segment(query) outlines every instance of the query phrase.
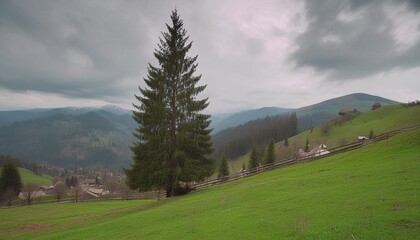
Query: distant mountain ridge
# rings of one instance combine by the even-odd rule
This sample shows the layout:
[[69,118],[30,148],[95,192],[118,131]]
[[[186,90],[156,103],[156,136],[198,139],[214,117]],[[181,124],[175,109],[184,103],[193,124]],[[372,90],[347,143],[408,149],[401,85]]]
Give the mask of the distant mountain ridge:
[[282,108],[276,107],[265,107],[260,109],[248,110],[242,111],[231,115],[223,119],[219,119],[216,123],[211,125],[210,127],[213,128],[213,134],[219,132],[219,131],[230,127],[234,127],[252,120],[254,120],[268,116],[273,116],[288,112],[289,112],[293,109]]
[[104,110],[88,111],[83,110],[71,111],[74,115],[69,114],[69,111],[62,111],[61,109],[54,115],[48,116],[52,111],[48,111],[47,117],[39,117],[24,121],[17,121],[11,124],[0,126],[0,154],[8,154],[21,159],[41,163],[69,168],[86,167],[104,167],[118,169],[128,166],[131,161],[131,151],[129,147],[133,143],[134,139],[132,134],[136,125],[130,114],[126,114],[118,115]]
[[361,93],[356,93],[330,99],[319,103],[295,109],[291,108],[285,108],[273,107],[248,110],[233,114],[223,119],[218,119],[217,123],[210,125],[213,129],[213,135],[227,128],[234,127],[253,120],[277,115],[289,112],[296,112],[298,117],[313,116],[318,116],[314,118],[314,124],[318,124],[317,117],[323,121],[334,116],[342,109],[346,109],[351,110],[356,109],[363,112],[369,110],[373,104],[377,102],[383,105],[399,104],[399,102],[377,96]]
[[98,107],[74,107],[52,108],[46,108],[23,110],[0,111],[0,125],[10,124],[14,122],[30,120],[49,117],[59,114],[70,115],[78,115],[93,111],[100,111],[100,110],[112,113],[118,115],[131,114],[130,110],[125,109],[115,106],[109,105]]
[[[51,109],[39,109],[12,111],[0,111],[0,154],[8,154],[21,159],[40,163],[45,162],[53,165],[67,167],[102,167],[118,169],[128,166],[131,162],[132,155],[130,147],[134,141],[133,133],[138,124],[132,118],[130,110],[112,106],[76,108],[71,107]],[[215,115],[212,119],[213,135],[227,128],[235,127],[249,121],[290,112],[296,112],[299,118],[306,118],[305,122],[315,125],[328,119],[337,114],[340,109],[345,108],[351,110],[355,108],[361,111],[368,111],[373,103],[378,102],[384,105],[399,103],[388,99],[370,95],[357,93],[339,97],[301,108],[294,109],[270,107],[233,113]],[[300,126],[302,130],[309,126]]]
[[374,103],[379,103],[382,105],[386,105],[399,104],[399,102],[377,96],[361,93],[356,93],[334,98],[330,99],[319,103],[304,107],[299,108],[295,110],[298,114],[302,114],[318,112],[325,112],[335,114],[337,114],[340,110],[345,109],[351,110],[356,109],[363,112],[370,110]]

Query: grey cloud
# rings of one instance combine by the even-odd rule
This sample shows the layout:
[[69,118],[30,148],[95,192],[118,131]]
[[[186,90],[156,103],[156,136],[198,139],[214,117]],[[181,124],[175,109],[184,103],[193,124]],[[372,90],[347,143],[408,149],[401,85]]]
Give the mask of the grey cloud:
[[[148,4],[134,1],[117,2],[71,1],[2,1],[0,7],[0,47],[3,57],[0,58],[0,87],[11,90],[32,90],[62,94],[68,96],[91,98],[96,98],[106,95],[117,96],[126,95],[128,90],[123,87],[119,87],[119,79],[129,77],[140,77],[141,70],[145,66],[154,46],[151,45],[149,28],[153,27],[153,22],[141,21],[154,11],[149,11]],[[143,49],[152,49],[144,53]]]
[[[166,0],[122,0],[104,1],[100,0],[50,1],[43,0],[23,1],[0,0],[0,92],[15,98],[13,102],[21,101],[25,96],[24,92],[34,90],[39,98],[58,99],[69,104],[82,101],[117,103],[129,107],[134,100],[133,93],[138,93],[137,87],[144,85],[142,78],[147,76],[147,63],[157,64],[153,54],[166,23],[170,22],[170,12],[176,7],[194,44],[189,54],[198,56],[198,74],[202,74],[202,83],[208,85],[203,95],[210,98],[210,110],[225,111],[276,105],[286,107],[312,103],[319,98],[319,90],[324,89],[325,72],[331,72],[333,77],[343,79],[367,76],[397,67],[407,68],[419,66],[419,42],[415,43],[410,49],[402,54],[397,52],[390,31],[391,22],[385,19],[382,0],[362,1],[307,1],[305,12],[302,2],[294,0],[266,1],[262,4],[255,1],[229,0],[200,1]],[[364,20],[347,23],[336,21],[339,11],[347,8],[353,11],[368,10]],[[327,85],[335,92],[348,93],[349,89],[339,90],[352,82]],[[418,2],[405,0],[403,4],[409,4],[411,11],[418,11]],[[413,82],[413,74],[408,74],[402,69],[405,78]],[[385,31],[371,30],[381,23]],[[298,36],[304,29],[307,20],[309,24],[306,32]],[[296,70],[292,67],[309,66],[313,67]],[[3,105],[13,109],[13,103]],[[399,0],[386,0],[396,4]],[[297,47],[292,56],[288,55]],[[25,103],[31,102],[30,96]],[[382,87],[389,86],[389,82]]]
[[[418,41],[407,51],[402,53],[398,52],[396,44],[393,39],[390,31],[391,27],[391,22],[387,19],[383,10],[383,4],[388,3],[383,1],[352,1],[348,2],[338,1],[307,1],[306,6],[308,17],[310,23],[307,31],[298,37],[297,42],[298,48],[289,58],[296,63],[297,67],[307,66],[312,67],[320,71],[326,71],[331,73],[330,79],[353,79],[371,76],[383,71],[390,70],[397,67],[404,68],[409,68],[420,65],[420,41]],[[340,11],[350,8],[354,11],[365,11],[362,19],[348,22],[336,21]],[[327,36],[333,36],[329,40]]]
[[258,55],[262,54],[265,50],[264,42],[262,40],[253,38],[249,38],[246,42],[246,47],[248,54],[252,57],[258,56]]

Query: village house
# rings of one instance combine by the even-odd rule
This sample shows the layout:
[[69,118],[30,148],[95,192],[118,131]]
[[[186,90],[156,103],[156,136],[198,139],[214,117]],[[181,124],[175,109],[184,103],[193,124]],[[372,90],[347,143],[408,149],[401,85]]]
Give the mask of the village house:
[[341,116],[343,116],[347,114],[348,114],[349,110],[348,112],[348,109],[341,109],[338,114]]
[[369,138],[365,136],[358,136],[357,139],[358,141],[362,141],[370,139]]
[[[100,197],[101,196],[109,194],[109,191],[105,190],[100,186],[96,186],[94,183],[93,185],[93,181],[84,181],[80,184],[81,192],[80,198],[85,200],[90,199],[95,199]],[[94,181],[96,180],[94,179],[93,179]]]
[[307,158],[322,156],[330,153],[331,152],[327,150],[327,146],[324,144],[320,144],[319,147],[316,147],[311,150],[312,151],[306,152],[302,149],[299,149],[299,150],[296,154],[297,157],[300,158],[304,158],[309,157]]
[[378,103],[375,103],[373,104],[371,109],[374,110],[381,107],[382,105],[381,104],[377,102]]

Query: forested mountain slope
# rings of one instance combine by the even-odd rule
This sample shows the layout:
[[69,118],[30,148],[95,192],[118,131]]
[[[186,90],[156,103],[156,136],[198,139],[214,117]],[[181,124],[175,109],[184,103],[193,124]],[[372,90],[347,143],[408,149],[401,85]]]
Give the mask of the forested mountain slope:
[[67,115],[59,114],[48,117],[14,123],[0,127],[0,153],[9,155],[26,160],[71,168],[84,167],[100,167],[119,168],[126,167],[131,161],[131,152],[129,148],[133,140],[132,133],[135,126],[130,114],[118,115],[101,110],[97,111],[89,112],[78,115]]

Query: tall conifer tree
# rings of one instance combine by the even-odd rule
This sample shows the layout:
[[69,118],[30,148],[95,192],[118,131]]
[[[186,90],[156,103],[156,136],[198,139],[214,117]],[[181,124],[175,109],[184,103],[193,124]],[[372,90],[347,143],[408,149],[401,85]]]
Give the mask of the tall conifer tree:
[[257,167],[259,164],[258,153],[256,147],[254,146],[251,151],[249,161],[249,169],[251,169]]
[[274,140],[271,140],[269,144],[268,144],[266,157],[265,159],[265,163],[271,163],[275,162],[275,145]]
[[220,164],[218,176],[219,178],[222,177],[229,176],[230,173],[229,168],[228,159],[227,161],[226,155],[223,155],[222,160]]
[[126,169],[127,183],[131,188],[141,190],[166,189],[168,197],[174,195],[175,189],[181,180],[185,182],[202,180],[212,174],[214,162],[209,156],[213,151],[209,127],[210,121],[210,115],[199,113],[208,106],[208,99],[197,99],[197,95],[204,90],[206,86],[197,86],[202,75],[195,76],[197,56],[191,57],[186,55],[192,45],[183,26],[183,22],[175,9],[171,14],[172,26],[166,25],[168,31],[163,33],[154,55],[160,65],[156,67],[149,64],[147,76],[144,80],[147,86],[139,89],[141,94],[135,96],[140,104],[133,104],[137,110],[133,112],[133,118],[139,124],[134,135],[138,140],[131,148],[134,154],[134,161],[130,169]]
[[17,167],[15,166],[13,162],[9,161],[6,161],[1,170],[0,177],[0,198],[8,189],[13,191],[14,195],[18,195],[21,190],[22,186],[22,180],[19,172]]

